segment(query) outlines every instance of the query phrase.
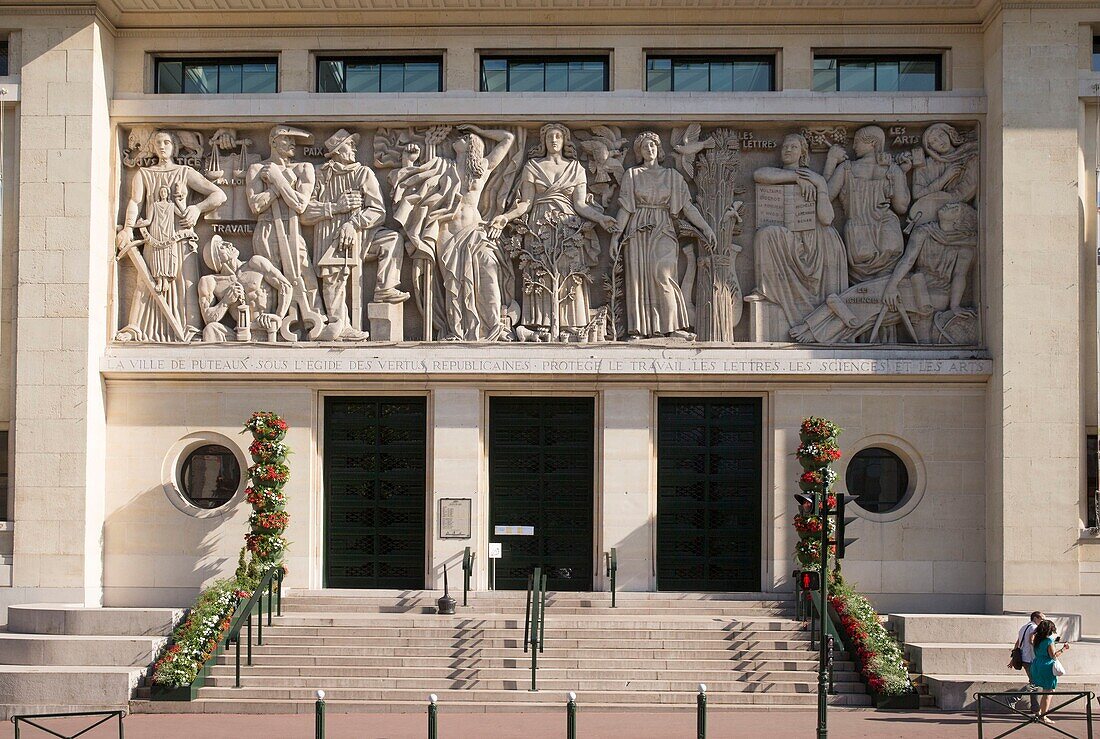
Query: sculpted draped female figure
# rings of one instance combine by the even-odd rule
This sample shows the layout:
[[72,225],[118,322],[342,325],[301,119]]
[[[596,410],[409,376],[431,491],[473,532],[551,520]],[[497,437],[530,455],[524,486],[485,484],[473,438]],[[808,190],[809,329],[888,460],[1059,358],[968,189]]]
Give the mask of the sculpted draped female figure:
[[[578,160],[569,129],[562,124],[550,123],[541,128],[539,146],[525,165],[521,175],[519,195],[513,208],[492,220],[490,236],[498,235],[510,220],[525,217],[528,232],[523,238],[529,242],[543,237],[552,214],[559,213],[569,216],[580,216],[596,223],[611,232],[618,228],[616,219],[589,205],[586,173]],[[558,310],[562,332],[575,332],[589,323],[590,298],[587,281],[578,280],[579,284],[562,286],[562,292],[572,289],[572,296],[555,296],[545,289],[528,294],[523,301],[521,324],[544,334],[552,324],[554,311]],[[599,243],[594,232],[587,241],[582,257],[588,267],[595,266],[599,257]],[[555,341],[561,337],[548,337]]]
[[624,248],[627,333],[627,340],[666,336],[694,340],[685,299],[679,284],[678,263],[680,248],[676,225],[677,217],[685,218],[702,233],[712,247],[717,242],[713,230],[693,204],[686,181],[677,171],[660,166],[659,160],[663,153],[659,136],[647,130],[636,137],[633,149],[641,164],[626,171],[621,185],[618,224],[622,230],[612,236],[611,248],[613,255]]

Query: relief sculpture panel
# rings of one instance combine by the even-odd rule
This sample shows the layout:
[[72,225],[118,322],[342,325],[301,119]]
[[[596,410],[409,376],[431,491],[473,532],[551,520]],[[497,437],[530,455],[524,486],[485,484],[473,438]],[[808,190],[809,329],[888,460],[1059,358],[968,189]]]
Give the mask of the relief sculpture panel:
[[406,127],[253,125],[226,127],[136,127],[122,131],[114,341],[143,343],[448,342],[637,343],[644,345],[844,344],[979,345],[979,145],[974,124],[859,125],[816,121],[800,125],[688,122],[650,127],[549,121],[540,125],[441,124]]

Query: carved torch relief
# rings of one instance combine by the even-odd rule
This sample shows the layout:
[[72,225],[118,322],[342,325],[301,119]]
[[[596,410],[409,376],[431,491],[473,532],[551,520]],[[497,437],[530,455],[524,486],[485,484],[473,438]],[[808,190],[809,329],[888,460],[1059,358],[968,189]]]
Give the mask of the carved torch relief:
[[975,126],[940,123],[912,125],[669,125],[650,128],[548,122],[540,126],[454,124],[397,128],[261,126],[129,129],[120,154],[124,169],[116,245],[118,285],[115,341],[149,343],[435,341],[581,343],[624,341],[661,345],[688,342],[728,345],[750,343],[978,345],[978,144]]

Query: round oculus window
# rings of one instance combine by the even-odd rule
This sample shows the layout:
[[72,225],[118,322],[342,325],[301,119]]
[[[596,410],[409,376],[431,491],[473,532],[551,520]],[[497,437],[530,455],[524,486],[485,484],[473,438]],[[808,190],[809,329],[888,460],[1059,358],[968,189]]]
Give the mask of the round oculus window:
[[855,497],[855,503],[861,508],[872,513],[888,513],[900,507],[904,502],[909,489],[909,472],[903,460],[896,453],[881,447],[869,447],[858,452],[851,458],[846,471],[845,479],[848,492]]
[[241,481],[241,472],[240,465],[234,453],[225,446],[211,444],[197,447],[187,455],[183,462],[180,472],[180,491],[187,501],[198,508],[207,509],[219,508],[229,502],[237,491]]

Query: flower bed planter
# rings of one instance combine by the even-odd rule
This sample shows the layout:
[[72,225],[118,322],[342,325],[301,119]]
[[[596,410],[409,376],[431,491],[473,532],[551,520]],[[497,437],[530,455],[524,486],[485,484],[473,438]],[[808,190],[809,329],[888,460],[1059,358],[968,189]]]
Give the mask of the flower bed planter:
[[916,710],[920,708],[920,693],[914,692],[898,695],[889,695],[871,692],[875,708],[883,710]]

